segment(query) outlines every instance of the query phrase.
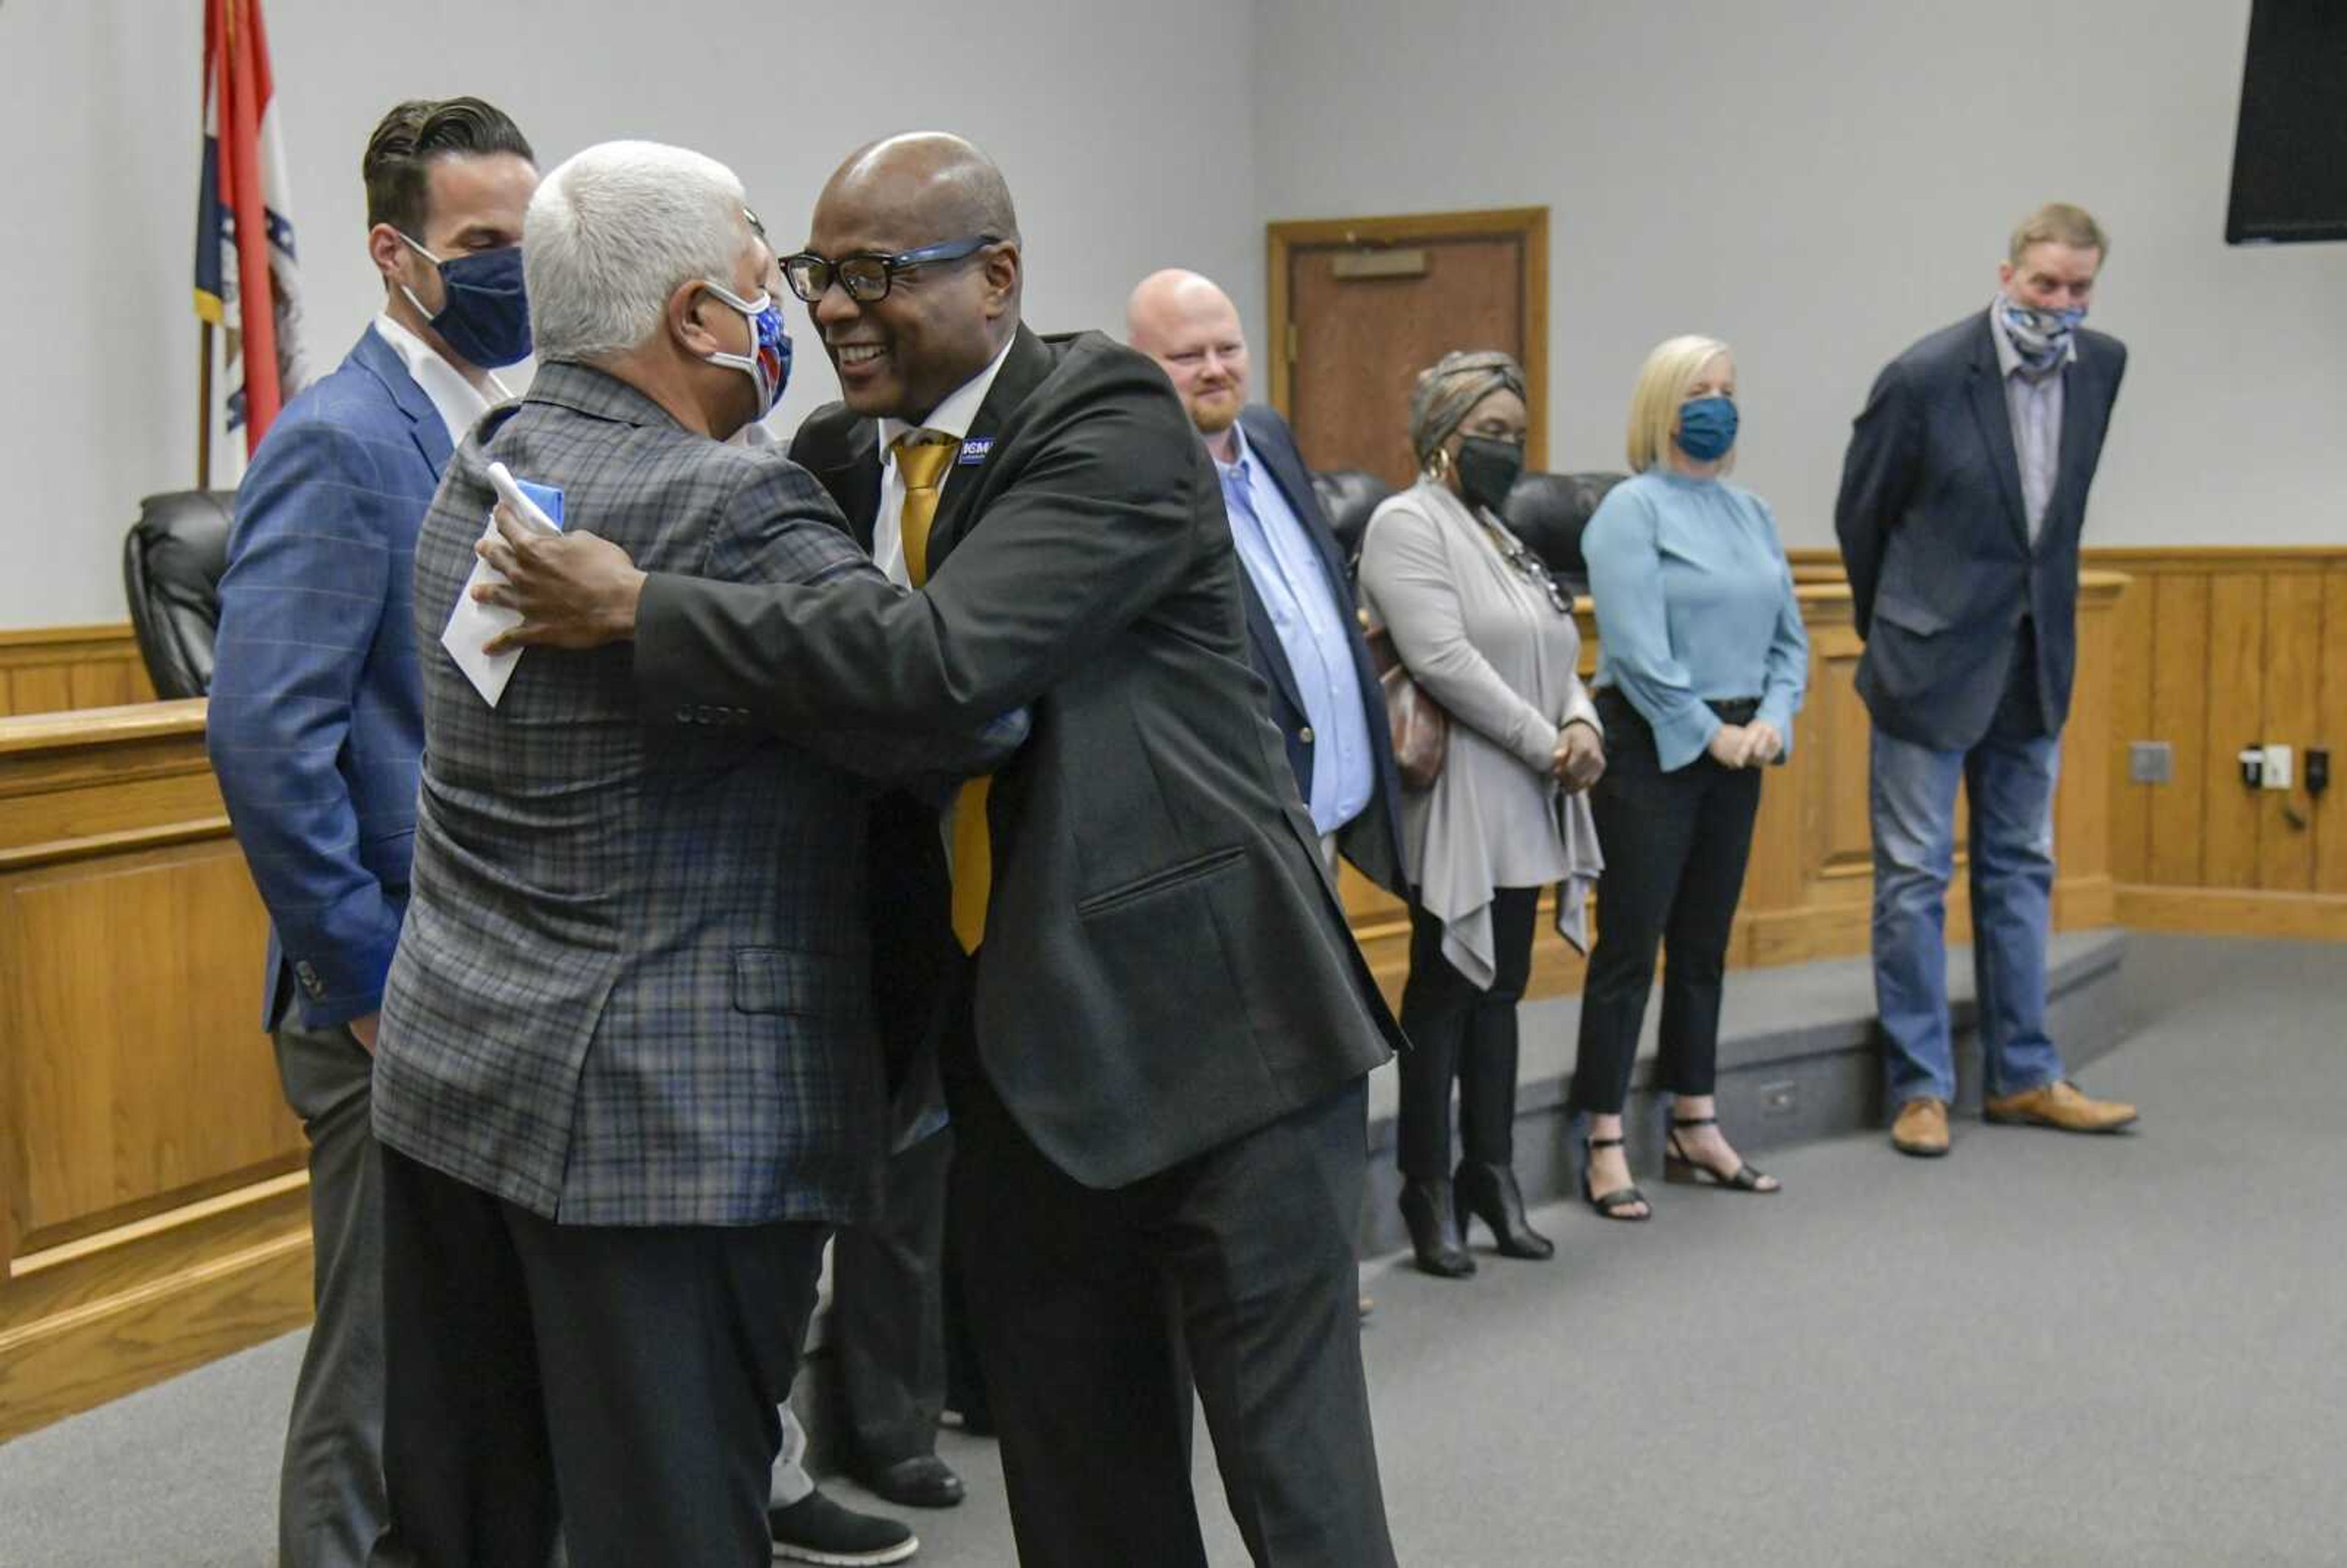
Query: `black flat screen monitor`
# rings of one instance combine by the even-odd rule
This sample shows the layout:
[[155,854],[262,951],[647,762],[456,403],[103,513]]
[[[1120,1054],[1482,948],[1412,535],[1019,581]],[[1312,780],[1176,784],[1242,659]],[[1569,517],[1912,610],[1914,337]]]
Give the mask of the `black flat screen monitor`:
[[2254,0],[2239,118],[2226,236],[2229,244],[2347,240],[2347,0]]

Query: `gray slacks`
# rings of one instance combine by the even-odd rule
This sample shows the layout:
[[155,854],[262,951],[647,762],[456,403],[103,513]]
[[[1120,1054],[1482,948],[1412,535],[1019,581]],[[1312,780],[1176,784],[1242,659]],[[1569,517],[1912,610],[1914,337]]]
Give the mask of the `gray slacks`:
[[282,1459],[279,1515],[280,1568],[352,1568],[365,1563],[387,1517],[383,1465],[384,1370],[380,1161],[371,1122],[371,1056],[343,1025],[308,1029],[288,1016],[274,1035],[280,1075],[288,1103],[302,1119],[308,1142],[313,1257],[314,1320],[297,1378]]

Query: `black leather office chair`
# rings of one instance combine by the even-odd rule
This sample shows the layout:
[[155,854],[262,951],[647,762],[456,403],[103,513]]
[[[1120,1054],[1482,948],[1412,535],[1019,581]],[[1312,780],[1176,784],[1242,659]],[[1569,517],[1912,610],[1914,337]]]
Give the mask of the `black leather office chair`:
[[1312,482],[1347,564],[1357,562],[1367,525],[1376,507],[1394,491],[1380,479],[1366,470],[1348,469],[1312,473]]
[[1510,528],[1547,564],[1552,572],[1578,590],[1586,590],[1587,571],[1581,548],[1582,531],[1607,492],[1627,476],[1616,473],[1566,474],[1526,471],[1512,488],[1501,511]]
[[211,679],[220,601],[219,584],[225,569],[234,491],[185,491],[148,497],[141,503],[140,517],[126,538],[123,562],[125,589],[137,641],[158,696],[167,700],[206,695]]

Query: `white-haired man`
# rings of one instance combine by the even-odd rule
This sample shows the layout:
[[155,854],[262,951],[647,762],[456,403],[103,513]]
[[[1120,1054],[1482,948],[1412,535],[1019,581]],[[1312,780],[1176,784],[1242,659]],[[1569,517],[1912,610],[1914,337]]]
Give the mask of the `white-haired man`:
[[[385,991],[374,1103],[384,1163],[389,1530],[378,1563],[543,1565],[559,1528],[572,1565],[767,1563],[769,1472],[829,1227],[867,1216],[883,1136],[865,931],[866,784],[982,770],[1006,758],[1023,719],[965,738],[846,732],[782,743],[732,707],[696,702],[643,714],[625,655],[537,651],[524,659],[493,707],[446,656],[427,660],[413,896]],[[562,492],[567,508],[671,572],[765,586],[876,575],[812,479],[774,449],[724,444],[779,398],[790,356],[755,224],[732,172],[701,155],[650,143],[610,143],[582,152],[545,179],[525,219],[527,281],[540,371],[527,398],[482,420],[452,459],[416,545],[415,630],[428,647],[457,604],[493,496],[489,464]]]

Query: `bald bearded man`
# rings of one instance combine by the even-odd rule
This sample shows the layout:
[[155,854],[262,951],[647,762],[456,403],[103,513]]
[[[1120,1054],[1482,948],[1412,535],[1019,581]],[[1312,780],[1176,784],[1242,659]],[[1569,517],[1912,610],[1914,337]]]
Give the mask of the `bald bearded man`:
[[1127,304],[1127,341],[1164,369],[1214,463],[1240,562],[1253,663],[1268,688],[1273,722],[1280,730],[1296,782],[1333,867],[1338,853],[1387,891],[1406,898],[1399,845],[1399,786],[1382,694],[1366,643],[1349,575],[1290,428],[1274,409],[1248,403],[1250,355],[1237,309],[1223,289],[1199,273],[1173,268],[1154,273],[1136,287]]
[[1032,738],[984,789],[963,792],[950,825],[956,957],[943,1049],[971,1309],[999,1430],[1020,1558],[1030,1568],[1205,1568],[1189,1471],[1186,1350],[1236,1522],[1255,1563],[1286,1568],[1388,1568],[1392,1563],[1360,1360],[1353,1245],[1366,1172],[1364,1077],[1400,1040],[1351,937],[1247,654],[1246,613],[1219,483],[1177,398],[1148,359],[1094,333],[1045,340],[1020,323],[1023,251],[1008,188],[991,160],[958,137],[898,136],[852,154],[820,195],[805,251],[783,261],[838,374],[845,402],[813,415],[792,448],[872,539],[884,570],[900,554],[912,595],[869,579],[740,591],[635,568],[574,507],[565,535],[541,539],[511,524],[486,553],[510,580],[489,597],[523,613],[511,641],[579,646],[631,639],[638,692],[652,712],[724,704],[784,733],[921,726],[1028,706]]

